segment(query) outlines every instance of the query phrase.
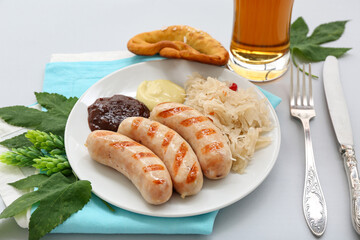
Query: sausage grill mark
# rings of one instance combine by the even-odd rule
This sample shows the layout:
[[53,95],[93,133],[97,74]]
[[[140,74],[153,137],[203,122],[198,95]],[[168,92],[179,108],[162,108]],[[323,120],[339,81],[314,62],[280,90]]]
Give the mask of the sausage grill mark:
[[191,183],[195,181],[197,176],[198,168],[196,164],[197,163],[194,163],[189,172],[187,176],[186,183],[190,184]]
[[208,153],[219,149],[225,146],[224,145],[222,142],[214,142],[212,143],[207,145],[201,149],[201,151],[203,154],[207,154]]
[[176,176],[181,165],[186,154],[188,150],[188,148],[184,141],[180,146],[176,153],[175,157],[174,166],[173,164],[174,175]]
[[140,144],[134,141],[123,141],[121,142],[114,142],[110,143],[110,146],[120,149],[122,152],[127,147],[136,146],[140,146]]
[[145,173],[147,172],[161,170],[165,170],[164,166],[159,164],[153,164],[143,167],[143,169]]
[[175,134],[172,130],[169,130],[165,135],[163,140],[162,145],[164,153],[166,153],[167,148]]
[[162,118],[167,118],[180,113],[188,110],[192,110],[192,108],[188,107],[174,107],[176,108],[172,108],[158,113],[158,116]]
[[132,155],[132,157],[138,160],[142,158],[144,158],[157,157],[154,153],[150,152],[139,152],[137,153]]
[[208,119],[207,117],[203,116],[199,116],[197,117],[192,117],[184,120],[180,122],[181,125],[185,127],[188,127],[192,125],[200,122],[207,121]]
[[154,182],[152,183],[158,184],[162,184],[166,181],[163,179],[157,179],[152,181]]
[[150,138],[153,138],[155,135],[159,127],[159,124],[155,123],[152,123],[149,128],[147,134]]
[[206,129],[199,130],[196,134],[195,133],[197,139],[199,139],[204,138],[202,137],[209,135],[214,134],[217,132],[214,129],[210,128]]
[[132,123],[131,126],[132,129],[137,130],[139,126],[143,120],[142,118],[135,118]]

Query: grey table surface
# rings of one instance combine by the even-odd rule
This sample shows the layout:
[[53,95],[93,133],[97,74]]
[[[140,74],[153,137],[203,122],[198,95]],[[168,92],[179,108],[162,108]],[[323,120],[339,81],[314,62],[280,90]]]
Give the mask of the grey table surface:
[[[186,24],[208,32],[228,49],[230,45],[233,15],[233,1],[199,0],[166,1],[162,0],[109,0],[105,1],[97,0],[55,0],[51,1],[43,0],[30,1],[24,0],[0,0],[0,107],[12,105],[29,105],[35,102],[33,92],[41,91],[45,66],[53,53],[72,53],[125,50],[128,39],[138,33],[174,24]],[[289,115],[289,72],[278,80],[261,86],[284,99],[276,110],[281,125],[282,137],[281,149],[276,163],[270,174],[260,186],[246,197],[219,212],[211,235],[99,235],[77,234],[48,234],[43,239],[73,240],[90,239],[239,239],[315,239],[306,225],[302,211],[302,196],[304,180],[304,141],[303,132],[300,122]],[[311,123],[314,151],[318,172],[327,203],[328,211],[328,227],[322,239],[357,239],[358,237],[351,225],[348,185],[335,137],[328,113],[323,89],[322,74],[323,63],[315,63],[313,67],[313,73],[321,77],[313,82],[317,116]],[[294,3],[292,21],[302,15],[312,31],[318,24],[338,20],[350,20],[341,39],[325,45],[335,47],[352,47],[352,50],[339,60],[342,81],[350,113],[355,141],[355,150],[359,150],[360,142],[360,111],[358,106],[360,85],[358,70],[360,62],[360,1],[356,0],[339,1],[335,0],[301,0]],[[19,228],[13,218],[0,220],[0,240],[28,239],[28,230]],[[0,197],[0,212],[5,208]]]

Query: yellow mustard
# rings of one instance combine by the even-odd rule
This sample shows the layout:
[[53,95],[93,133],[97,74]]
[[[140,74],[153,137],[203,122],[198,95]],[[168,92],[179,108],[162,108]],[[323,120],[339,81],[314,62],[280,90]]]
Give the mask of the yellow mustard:
[[150,111],[158,104],[164,102],[172,102],[183,103],[185,100],[185,92],[184,88],[183,88],[169,80],[159,79],[158,80],[148,81],[143,81],[138,87],[136,96],[137,100],[142,102],[148,107]]

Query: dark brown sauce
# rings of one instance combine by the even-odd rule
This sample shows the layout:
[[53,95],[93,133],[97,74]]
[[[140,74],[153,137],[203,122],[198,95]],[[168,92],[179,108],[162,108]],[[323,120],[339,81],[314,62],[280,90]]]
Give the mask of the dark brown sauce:
[[115,95],[108,98],[98,98],[93,104],[88,107],[88,121],[91,131],[98,130],[108,130],[116,132],[120,123],[125,119],[129,117],[135,117],[139,116],[147,118],[150,116],[150,111],[144,104],[137,100],[133,98],[127,96],[121,95]]

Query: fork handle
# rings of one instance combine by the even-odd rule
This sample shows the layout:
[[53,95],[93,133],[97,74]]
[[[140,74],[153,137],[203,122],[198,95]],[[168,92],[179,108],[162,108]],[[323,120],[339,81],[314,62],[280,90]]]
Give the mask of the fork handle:
[[351,211],[351,215],[352,221],[354,228],[359,235],[360,233],[360,184],[359,175],[357,167],[357,161],[355,156],[355,152],[352,146],[350,145],[341,145],[340,151],[344,161],[344,164],[349,184],[350,191]]
[[312,142],[310,132],[310,128],[309,119],[301,119],[304,128],[305,140],[306,163],[305,170],[305,180],[303,198],[303,209],[305,218],[308,226],[314,235],[320,237],[324,233],[327,223],[327,209],[325,199],[321,187],[317,172],[314,158]]

